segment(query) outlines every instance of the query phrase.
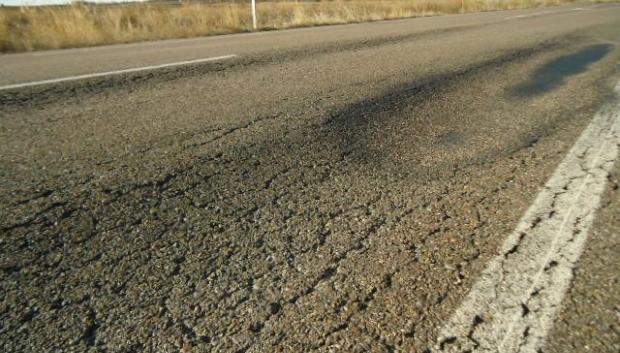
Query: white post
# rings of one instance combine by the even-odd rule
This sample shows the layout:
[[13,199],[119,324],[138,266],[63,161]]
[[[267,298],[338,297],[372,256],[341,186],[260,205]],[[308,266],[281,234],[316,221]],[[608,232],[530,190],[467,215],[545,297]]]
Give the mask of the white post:
[[257,25],[256,8],[256,0],[252,0],[252,13],[253,27],[255,31],[257,29]]

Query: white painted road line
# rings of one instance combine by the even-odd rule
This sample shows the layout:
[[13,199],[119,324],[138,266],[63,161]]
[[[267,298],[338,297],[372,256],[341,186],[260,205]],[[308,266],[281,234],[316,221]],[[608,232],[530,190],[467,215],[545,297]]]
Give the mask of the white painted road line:
[[506,17],[503,19],[508,20],[525,18],[534,17],[550,14],[555,14],[568,12],[575,11],[585,11],[593,9],[591,8],[587,8],[577,7],[579,8],[575,8],[563,10],[558,10],[544,11],[526,14]]
[[600,110],[561,163],[513,232],[503,244],[500,254],[494,258],[451,319],[440,331],[435,352],[495,352],[499,353],[528,352],[535,353],[544,345],[545,339],[572,279],[573,269],[584,248],[586,240],[607,181],[607,177],[617,159],[620,146],[620,83],[615,87],[613,100]]
[[57,83],[108,76],[145,71],[194,64],[230,59],[236,57],[236,55],[226,55],[224,56],[214,57],[176,62],[157,65],[148,66],[126,69],[111,71],[65,77],[53,79],[31,82],[0,86],[0,90],[5,90],[36,86]]

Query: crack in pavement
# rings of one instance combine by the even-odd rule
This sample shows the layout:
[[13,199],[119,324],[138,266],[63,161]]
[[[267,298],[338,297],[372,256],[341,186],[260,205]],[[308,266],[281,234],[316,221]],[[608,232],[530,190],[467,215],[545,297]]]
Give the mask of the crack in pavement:
[[600,110],[542,190],[515,230],[504,243],[503,250],[489,265],[455,314],[441,330],[435,349],[439,352],[535,352],[544,345],[545,336],[553,324],[553,318],[573,277],[573,269],[583,249],[610,172],[617,158],[620,135],[620,83],[615,87],[615,96],[609,106]]

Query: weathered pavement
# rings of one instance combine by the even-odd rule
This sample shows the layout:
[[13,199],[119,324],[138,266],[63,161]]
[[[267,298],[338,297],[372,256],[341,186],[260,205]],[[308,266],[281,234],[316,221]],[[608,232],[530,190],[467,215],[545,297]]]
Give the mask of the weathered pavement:
[[455,313],[440,331],[438,349],[443,352],[539,352],[544,343],[573,278],[577,263],[582,253],[597,210],[601,204],[601,198],[618,157],[620,142],[620,84],[618,84],[608,102],[600,109],[541,190],[512,233],[504,242],[497,256],[490,262]]
[[[352,25],[165,43],[159,52],[172,44],[178,54],[163,54],[162,63],[195,58],[171,56],[208,50],[204,57],[237,54],[232,60],[0,92],[0,345],[5,352],[79,351],[106,352],[394,352],[423,352],[436,346],[438,331],[460,305],[470,289],[619,80],[620,6],[601,7],[508,19],[510,12]],[[618,271],[596,264],[597,253],[613,260],[618,239],[611,236],[617,224],[617,195],[611,186],[576,276],[545,351],[562,351],[576,343],[564,334],[591,339],[597,352],[614,352],[618,342],[617,313]],[[28,61],[27,54],[0,57],[2,85],[86,73],[96,65],[101,71],[134,66],[112,48],[72,52],[86,62],[61,68],[57,57],[72,56],[56,52]],[[595,331],[581,324],[599,318],[606,321]],[[154,61],[152,49],[138,45],[131,47]]]
[[571,351],[594,352],[615,352],[620,350],[620,330],[618,326],[620,310],[620,295],[619,286],[620,258],[617,254],[620,250],[620,198],[618,189],[620,173],[620,168],[616,168],[614,172],[610,174],[608,190],[589,238],[588,245],[575,272],[575,280],[570,288],[562,310],[558,315],[548,343],[543,352],[558,353]]

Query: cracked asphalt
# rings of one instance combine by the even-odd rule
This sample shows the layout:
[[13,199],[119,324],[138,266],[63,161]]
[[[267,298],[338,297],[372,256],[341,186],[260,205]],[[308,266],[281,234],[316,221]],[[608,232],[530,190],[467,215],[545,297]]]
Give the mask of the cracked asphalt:
[[620,269],[618,254],[620,243],[619,239],[620,233],[620,198],[618,194],[620,167],[616,166],[615,170],[609,176],[608,188],[585,250],[579,265],[574,272],[575,279],[572,284],[565,299],[565,305],[559,314],[546,346],[543,352],[564,352],[576,350],[586,352],[616,352],[620,350],[620,329],[618,324],[620,315],[620,282],[618,276]]
[[620,141],[620,85],[616,85],[612,96],[606,104],[600,108],[534,200],[513,231],[505,240],[496,257],[492,259],[448,322],[440,330],[437,349],[442,352],[540,352],[567,291],[570,287],[579,258],[583,251],[596,211],[601,206],[601,196],[604,192],[616,163]]
[[[619,80],[620,6],[605,6],[506,21],[507,12],[439,17],[124,46],[71,51],[0,56],[2,84],[46,78],[49,73],[78,74],[96,64],[96,56],[128,63],[132,54],[166,61],[184,53],[239,54],[231,60],[54,85],[0,91],[0,345],[3,352],[426,352],[434,346],[440,326],[450,317],[563,158]],[[580,305],[565,308],[548,344],[558,352],[577,344],[577,336],[617,348],[617,270],[598,272],[597,261],[585,260],[566,302]],[[603,254],[612,261],[617,256],[612,247],[603,246],[617,227],[617,195],[611,191],[586,251],[586,260]],[[609,323],[593,329],[583,326],[584,312]],[[57,68],[66,56],[76,64]],[[116,61],[101,60],[102,69]]]

